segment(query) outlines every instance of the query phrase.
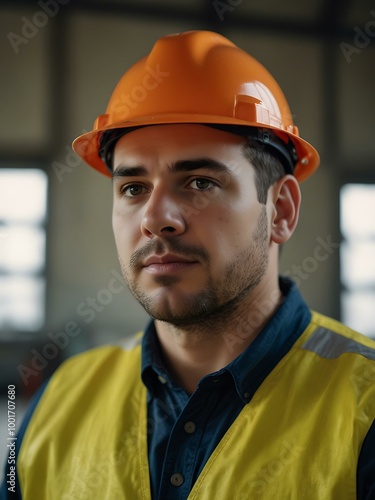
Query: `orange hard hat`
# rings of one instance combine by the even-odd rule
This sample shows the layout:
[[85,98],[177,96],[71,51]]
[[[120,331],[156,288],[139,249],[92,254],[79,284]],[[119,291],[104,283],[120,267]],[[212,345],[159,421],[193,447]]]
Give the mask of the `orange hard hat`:
[[78,137],[73,143],[73,149],[87,164],[107,175],[111,175],[99,152],[103,145],[103,137],[114,131],[118,136],[127,129],[159,124],[173,124],[192,123],[222,126],[256,127],[266,133],[261,136],[270,139],[270,135],[277,139],[272,142],[286,144],[294,157],[294,174],[300,182],[311,175],[319,165],[319,154],[309,143],[300,138],[285,97],[275,79],[258,61],[224,37],[216,33],[207,31],[191,31],[160,38],[155,44],[150,54],[132,66],[120,79],[109,101],[106,113],[96,119],[93,130]]

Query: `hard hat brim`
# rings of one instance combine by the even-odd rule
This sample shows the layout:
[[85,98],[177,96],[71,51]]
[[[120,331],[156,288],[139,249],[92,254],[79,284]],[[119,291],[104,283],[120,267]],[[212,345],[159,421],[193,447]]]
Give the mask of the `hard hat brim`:
[[[231,118],[220,116],[190,114],[185,114],[182,116],[178,114],[170,114],[160,115],[156,116],[150,116],[119,123],[88,132],[77,137],[74,141],[72,146],[74,151],[89,165],[106,176],[110,177],[111,175],[106,165],[98,154],[102,134],[107,131],[152,125],[175,124],[209,124],[232,125],[252,127],[261,127],[259,122],[250,122],[236,118]],[[319,166],[320,160],[317,150],[306,141],[302,139],[298,136],[288,131],[283,131],[266,124],[262,124],[262,128],[268,128],[281,137],[284,134],[288,136],[295,146],[299,160],[296,165],[294,175],[300,183],[311,176]]]

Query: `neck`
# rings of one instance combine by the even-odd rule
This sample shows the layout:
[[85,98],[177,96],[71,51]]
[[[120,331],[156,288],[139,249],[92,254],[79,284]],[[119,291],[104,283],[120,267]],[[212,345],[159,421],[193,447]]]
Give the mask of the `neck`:
[[193,393],[200,379],[206,375],[222,369],[244,351],[255,339],[278,308],[282,300],[282,296],[277,281],[271,286],[258,286],[233,309],[230,314],[183,327],[177,327],[169,323],[155,321],[156,329],[166,363],[177,383],[189,393]]

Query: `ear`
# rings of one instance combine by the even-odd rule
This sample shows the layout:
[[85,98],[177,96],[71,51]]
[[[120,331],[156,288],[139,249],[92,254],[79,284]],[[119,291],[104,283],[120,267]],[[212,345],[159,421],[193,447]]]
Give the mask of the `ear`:
[[285,175],[270,188],[269,197],[269,201],[273,204],[272,208],[271,231],[271,240],[275,243],[282,244],[289,240],[294,231],[298,221],[301,199],[301,193],[299,184],[295,177],[291,175]]

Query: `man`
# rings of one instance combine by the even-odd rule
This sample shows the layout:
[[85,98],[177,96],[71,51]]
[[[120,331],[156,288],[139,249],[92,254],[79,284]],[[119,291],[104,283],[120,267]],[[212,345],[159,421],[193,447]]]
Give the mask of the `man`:
[[297,224],[301,197],[298,183],[313,173],[320,161],[315,149],[299,137],[283,94],[269,73],[255,60],[219,34],[196,31],[160,38],[149,55],[124,74],[110,100],[106,113],[97,119],[94,130],[75,140],[74,149],[90,165],[113,179],[113,227],[122,272],[132,293],[153,319],[143,333],[117,346],[104,346],[69,359],[57,370],[35,405],[18,453],[17,468],[21,498],[56,499],[256,499],[375,499],[375,438],[374,343],[337,322],[309,310],[291,281],[278,277],[278,246],[288,241]]

